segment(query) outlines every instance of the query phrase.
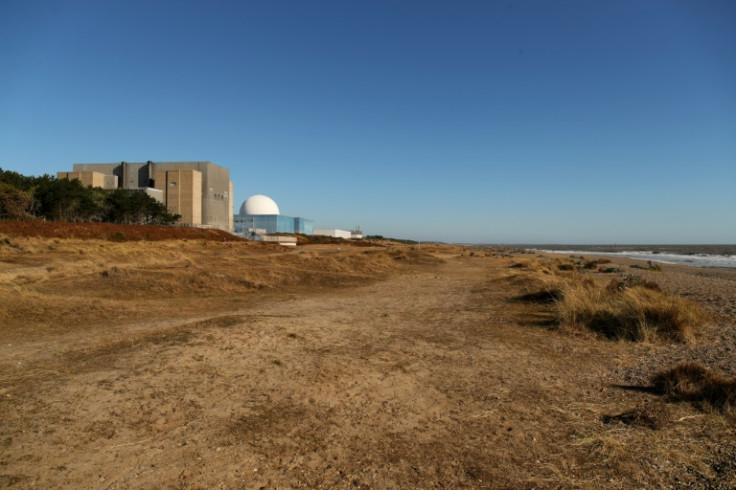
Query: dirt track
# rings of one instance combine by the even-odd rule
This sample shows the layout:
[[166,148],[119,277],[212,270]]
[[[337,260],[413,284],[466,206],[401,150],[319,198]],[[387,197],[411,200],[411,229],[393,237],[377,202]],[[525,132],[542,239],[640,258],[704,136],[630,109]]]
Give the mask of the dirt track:
[[[602,421],[636,407],[665,405],[657,396],[638,390],[630,376],[643,361],[669,348],[601,340],[587,334],[552,330],[549,307],[513,301],[522,286],[509,279],[509,259],[480,254],[474,257],[450,247],[399,260],[400,269],[348,287],[313,289],[294,286],[252,294],[242,303],[235,293],[210,301],[211,309],[202,312],[180,299],[132,317],[134,321],[104,319],[90,324],[88,311],[68,328],[51,330],[42,339],[8,330],[2,345],[0,484],[19,487],[144,488],[372,487],[376,488],[487,487],[531,487],[732,486],[736,480],[733,422],[719,414],[702,412],[687,404],[667,405],[668,423],[659,429]],[[366,252],[346,250],[342,259],[349,261]],[[334,252],[315,248],[314,257]]]

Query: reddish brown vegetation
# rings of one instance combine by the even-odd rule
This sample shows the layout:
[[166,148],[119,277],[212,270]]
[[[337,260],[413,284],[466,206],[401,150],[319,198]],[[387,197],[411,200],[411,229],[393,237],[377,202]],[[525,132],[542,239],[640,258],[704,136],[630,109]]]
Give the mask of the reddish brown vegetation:
[[66,238],[89,239],[98,239],[116,241],[152,241],[186,239],[191,239],[217,241],[234,240],[242,241],[243,239],[222,230],[192,228],[175,226],[141,225],[127,225],[108,223],[83,223],[47,222],[30,220],[26,221],[6,221],[0,221],[0,233],[16,237]]

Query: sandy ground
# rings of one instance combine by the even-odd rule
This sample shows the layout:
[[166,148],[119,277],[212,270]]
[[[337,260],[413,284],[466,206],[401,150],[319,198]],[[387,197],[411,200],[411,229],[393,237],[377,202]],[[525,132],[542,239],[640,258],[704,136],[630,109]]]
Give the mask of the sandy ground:
[[[665,289],[700,302],[717,316],[694,345],[616,343],[585,333],[555,328],[550,306],[516,301],[525,288],[509,267],[517,256],[490,250],[453,247],[392,248],[380,251],[325,247],[286,251],[202,243],[110,245],[100,242],[58,242],[50,249],[40,240],[16,240],[15,247],[0,249],[0,368],[0,485],[23,488],[601,488],[661,487],[733,488],[736,483],[736,427],[732,418],[685,403],[667,403],[643,389],[653,373],[682,359],[696,359],[729,374],[736,372],[734,298],[735,272],[666,267],[655,277]],[[634,408],[657,406],[667,414],[664,426],[655,429],[610,420]]]

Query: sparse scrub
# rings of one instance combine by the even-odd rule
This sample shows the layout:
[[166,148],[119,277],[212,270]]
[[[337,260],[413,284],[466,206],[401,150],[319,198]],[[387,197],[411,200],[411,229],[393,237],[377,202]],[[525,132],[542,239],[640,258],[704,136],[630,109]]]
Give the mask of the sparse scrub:
[[736,415],[736,377],[728,378],[694,362],[686,362],[678,365],[674,368],[660,372],[652,378],[652,385],[657,391],[671,401],[687,401],[701,404],[703,408],[709,407],[724,413]]
[[693,340],[696,328],[708,318],[707,313],[698,305],[682,298],[667,295],[658,290],[656,284],[634,279],[625,279],[621,281],[614,281],[606,288],[582,284],[578,281],[572,281],[564,287],[561,301],[556,302],[557,312],[561,322],[570,326],[587,328],[608,338],[635,341],[648,341],[663,339],[685,342]]
[[562,290],[555,288],[548,289],[544,289],[524,294],[516,298],[520,301],[535,303],[553,303],[562,299]]
[[607,290],[615,292],[620,292],[633,287],[641,287],[656,291],[662,291],[660,286],[655,282],[645,280],[635,275],[624,275],[619,279],[612,279],[606,288]]
[[525,272],[540,273],[547,275],[554,274],[553,265],[555,265],[548,260],[526,259],[511,264],[508,268],[515,269],[519,269]]
[[[247,240],[222,230],[210,229],[203,229],[175,226],[145,225],[130,225],[110,223],[90,223],[44,222],[37,220],[0,220],[0,232],[4,236],[8,235],[16,239],[22,237],[35,237],[57,239],[71,239],[115,241],[115,236],[118,232],[125,237],[125,241],[137,241],[141,240],[150,241],[200,239],[219,242],[224,241],[242,243]],[[258,246],[269,246],[260,242]]]
[[662,271],[661,267],[657,264],[650,262],[652,261],[647,261],[647,265],[646,267],[639,264],[631,264],[630,268],[643,270],[647,270],[655,272],[662,272]]
[[662,270],[660,265],[651,262],[653,261],[647,261],[648,266],[648,270],[654,271],[657,272],[661,272]]
[[588,260],[583,263],[582,268],[588,270],[594,270],[599,266],[600,262],[596,260]]

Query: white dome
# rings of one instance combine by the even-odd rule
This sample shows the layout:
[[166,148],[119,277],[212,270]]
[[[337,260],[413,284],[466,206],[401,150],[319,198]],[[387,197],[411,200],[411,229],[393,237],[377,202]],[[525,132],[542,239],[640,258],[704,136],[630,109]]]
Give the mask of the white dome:
[[253,195],[244,201],[240,209],[240,215],[279,215],[280,213],[278,206],[272,199],[264,195]]

